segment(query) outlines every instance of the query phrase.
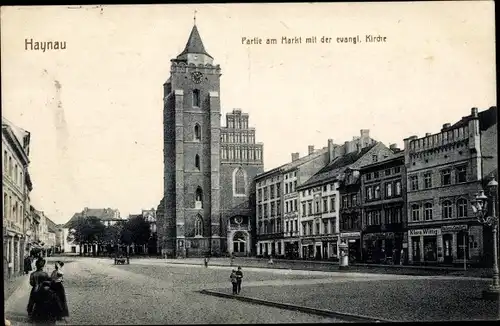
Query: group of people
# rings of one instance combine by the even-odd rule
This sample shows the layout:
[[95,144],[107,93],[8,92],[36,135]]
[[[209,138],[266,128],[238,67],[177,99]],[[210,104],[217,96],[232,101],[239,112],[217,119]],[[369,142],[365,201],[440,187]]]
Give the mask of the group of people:
[[[47,261],[41,257],[37,257],[35,264],[36,270],[30,274],[30,284],[32,287],[27,308],[28,315],[33,322],[48,324],[55,324],[57,321],[69,316],[68,308],[63,280],[64,274],[62,268],[65,264],[60,261],[56,262],[54,271],[49,275],[44,270]],[[27,263],[25,260],[25,273],[29,274]]]
[[239,268],[237,270],[233,269],[231,274],[230,276],[230,280],[232,284],[232,294],[235,295],[240,294],[241,290],[241,285],[243,277],[243,275],[241,267],[237,267]]

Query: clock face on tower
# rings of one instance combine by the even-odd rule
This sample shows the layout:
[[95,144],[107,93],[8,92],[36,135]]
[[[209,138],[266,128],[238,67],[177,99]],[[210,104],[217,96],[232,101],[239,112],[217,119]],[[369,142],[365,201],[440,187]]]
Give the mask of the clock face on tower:
[[202,72],[196,71],[191,74],[192,81],[197,84],[201,83],[203,76]]

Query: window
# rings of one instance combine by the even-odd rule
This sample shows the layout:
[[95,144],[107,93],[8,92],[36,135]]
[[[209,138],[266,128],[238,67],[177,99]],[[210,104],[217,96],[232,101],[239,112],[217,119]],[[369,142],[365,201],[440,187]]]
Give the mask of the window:
[[372,187],[367,187],[366,190],[367,199],[370,200],[374,199],[373,198],[373,191]]
[[441,172],[442,174],[442,185],[450,185],[451,183],[451,171],[450,169],[446,169]]
[[392,183],[386,183],[385,186],[385,196],[388,198],[392,197]]
[[194,89],[192,93],[193,97],[193,106],[196,107],[200,107],[200,91],[198,89]]
[[427,221],[432,220],[433,216],[433,207],[432,203],[426,203],[424,206],[424,219]]
[[415,175],[410,177],[411,190],[413,191],[418,190],[418,176]]
[[201,128],[199,124],[195,124],[194,129],[194,138],[196,141],[200,141],[201,139]]
[[198,154],[196,154],[195,157],[195,165],[196,169],[200,170],[200,158]]
[[385,171],[385,175],[388,176],[391,174],[391,170],[390,169],[386,169]]
[[375,199],[379,199],[380,197],[380,187],[378,184],[376,187],[375,185],[374,194]]
[[7,172],[8,165],[8,161],[7,152],[5,151],[4,150],[3,163],[4,172]]
[[288,184],[289,183],[285,183],[285,194],[288,194],[289,193]]
[[280,183],[277,183],[276,186],[276,196],[279,197],[281,196],[280,187]]
[[419,205],[415,204],[411,206],[411,209],[412,221],[419,221],[420,219],[420,209]]
[[303,203],[302,206],[302,214],[305,216],[307,216],[306,205],[306,203]]
[[293,191],[295,191],[297,187],[297,183],[296,179],[293,183]]
[[424,188],[427,189],[432,187],[432,179],[431,172],[427,172],[425,173],[424,174]]
[[323,198],[323,212],[328,212],[328,202],[327,198]]
[[335,198],[336,200],[335,196],[331,196],[333,197],[330,197],[330,210],[331,212],[335,212],[336,207],[335,204]]
[[452,204],[449,200],[445,200],[442,204],[442,218],[444,219],[448,219],[452,217]]
[[342,208],[347,208],[348,206],[348,199],[346,195],[345,195],[343,196],[342,197]]
[[377,155],[372,155],[372,160],[373,162],[377,162],[378,160],[378,159]]
[[356,206],[358,204],[357,199],[357,195],[355,194],[353,194],[351,198],[352,202],[352,206]]
[[374,177],[374,179],[378,179],[379,177],[379,172],[377,171],[373,173]]
[[323,187],[323,191],[327,191],[327,185],[324,185]]
[[274,185],[271,185],[270,188],[270,198],[273,199],[275,198],[275,189]]
[[12,161],[12,157],[9,157],[8,161],[9,159],[8,169],[9,167],[9,176],[12,177],[12,168],[13,170]]
[[8,199],[7,194],[4,193],[3,204],[4,207],[3,212],[4,218],[7,218],[8,220]]
[[17,185],[19,183],[18,178],[18,166],[19,165],[15,164],[14,171],[13,179]]
[[457,201],[457,217],[461,218],[466,217],[467,217],[467,200],[466,200],[462,198]]
[[203,236],[203,224],[202,217],[199,215],[197,215],[195,222],[195,236]]
[[371,173],[367,173],[365,178],[366,178],[367,181],[371,180]]
[[289,231],[289,223],[287,220],[285,223],[285,232],[288,233]]
[[[244,170],[240,167],[235,171],[234,178],[234,184],[235,194],[240,195],[245,195],[246,193],[246,175]],[[273,191],[274,190],[272,188],[271,191]],[[273,196],[273,192],[271,193]]]
[[320,234],[320,223],[318,222],[316,222],[315,229],[316,233],[314,234]]
[[195,200],[195,208],[199,209],[203,208],[203,196],[201,187],[199,187],[196,189]]
[[323,234],[328,234],[328,220],[324,220],[323,223]]
[[394,174],[400,173],[401,171],[401,167],[397,166],[399,167],[394,167]]
[[[277,208],[277,216],[281,216],[281,202],[279,199],[276,203],[277,207],[276,210]],[[281,220],[278,220],[278,222],[279,224]]]
[[312,215],[313,214],[312,211],[312,202],[310,202],[312,201],[308,202],[308,215]]
[[395,186],[395,192],[396,196],[400,196],[401,194],[401,183],[400,181],[396,181]]
[[331,191],[335,190],[334,184],[330,184],[330,189]]
[[458,183],[462,183],[467,181],[466,166],[461,166],[456,168],[456,182]]

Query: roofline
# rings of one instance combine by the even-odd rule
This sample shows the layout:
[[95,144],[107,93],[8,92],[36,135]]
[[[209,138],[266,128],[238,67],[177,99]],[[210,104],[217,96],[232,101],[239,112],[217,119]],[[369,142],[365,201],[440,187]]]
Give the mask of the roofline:
[[403,165],[405,157],[403,152],[400,153],[398,153],[391,157],[378,162],[377,162],[362,166],[363,167],[358,168],[360,171],[369,169],[374,167],[379,166],[401,159],[403,160]]
[[5,130],[6,136],[14,146],[14,149],[21,154],[22,158],[25,162],[25,165],[28,165],[30,162],[28,157],[25,152],[23,147],[22,146],[14,133],[11,128],[8,124],[3,124],[2,127],[2,134]]

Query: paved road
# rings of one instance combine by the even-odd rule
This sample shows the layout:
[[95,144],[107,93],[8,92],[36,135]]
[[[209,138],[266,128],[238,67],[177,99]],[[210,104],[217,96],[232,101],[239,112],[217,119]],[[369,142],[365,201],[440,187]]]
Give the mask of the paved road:
[[[139,263],[133,261],[131,265],[115,266],[109,259],[69,258],[65,266],[65,282],[70,312],[70,316],[67,320],[68,324],[100,325],[105,324],[149,324],[238,323],[324,323],[343,322],[337,319],[323,317],[231,300],[203,295],[195,291],[208,287],[215,288],[227,287],[229,283],[227,267],[205,269],[201,267],[187,266],[170,266],[160,262],[153,263],[149,262]],[[27,325],[26,308],[29,291],[28,277],[25,282],[12,295],[5,304],[6,317],[14,325]],[[306,280],[323,278],[327,275],[308,275],[304,273],[297,273],[250,270],[245,272],[245,279],[251,282],[259,282],[277,280]],[[52,268],[50,261],[47,269]]]

